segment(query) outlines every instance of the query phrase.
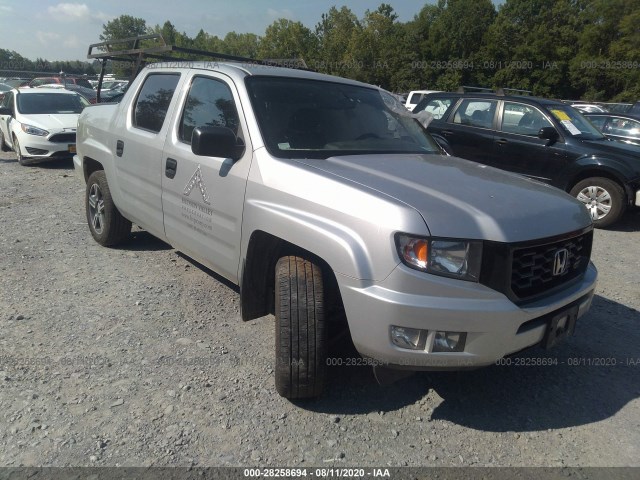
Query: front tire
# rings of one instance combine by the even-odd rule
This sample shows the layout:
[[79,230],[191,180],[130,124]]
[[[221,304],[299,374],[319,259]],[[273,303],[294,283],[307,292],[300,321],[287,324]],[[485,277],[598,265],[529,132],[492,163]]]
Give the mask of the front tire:
[[21,152],[21,148],[18,139],[14,135],[13,140],[13,147],[14,151],[16,154],[18,163],[23,166],[28,166],[28,164],[26,161],[26,157],[23,156]]
[[599,177],[591,177],[583,180],[579,182],[571,189],[570,194],[575,197],[585,205],[589,212],[596,228],[605,228],[612,225],[620,219],[625,209],[625,196],[624,191],[618,183],[607,178]]
[[98,244],[105,246],[114,246],[123,241],[129,236],[131,229],[131,222],[122,216],[115,205],[112,199],[104,170],[99,170],[92,173],[87,182],[85,199],[87,220],[91,234]]
[[299,399],[319,396],[323,392],[326,369],[326,353],[327,333],[325,317],[324,292],[322,273],[319,266],[301,257],[289,256],[280,258],[276,265],[275,276],[276,356],[275,383],[278,394],[289,399]]
[[0,151],[5,152],[9,151],[10,149],[6,143],[4,137],[4,135],[0,129]]

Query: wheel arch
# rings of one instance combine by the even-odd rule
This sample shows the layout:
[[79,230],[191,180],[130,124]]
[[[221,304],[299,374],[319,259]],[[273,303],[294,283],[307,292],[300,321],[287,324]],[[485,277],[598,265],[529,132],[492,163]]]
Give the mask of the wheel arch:
[[241,316],[245,322],[274,312],[275,270],[278,260],[285,256],[297,256],[307,259],[319,266],[322,271],[328,319],[333,316],[334,310],[341,311],[342,307],[342,302],[335,274],[328,262],[318,255],[288,241],[262,230],[255,230],[251,235],[243,262],[240,281],[241,307]]
[[83,157],[83,171],[84,175],[85,183],[87,182],[91,174],[99,170],[104,170],[104,166],[99,162],[90,157]]
[[565,185],[563,185],[563,189],[568,192],[579,182],[588,178],[599,177],[606,178],[616,183],[621,187],[625,194],[626,199],[625,204],[629,204],[633,196],[630,188],[619,171],[602,164],[596,164],[584,167],[574,172],[569,178]]

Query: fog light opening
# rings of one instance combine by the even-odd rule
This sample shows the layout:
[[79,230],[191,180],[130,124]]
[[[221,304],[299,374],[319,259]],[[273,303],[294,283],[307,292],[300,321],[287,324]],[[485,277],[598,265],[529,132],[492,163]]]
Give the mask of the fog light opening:
[[394,345],[400,348],[412,350],[424,350],[425,348],[428,330],[425,330],[394,326],[392,325],[390,330],[391,340]]
[[433,352],[463,352],[466,341],[466,332],[456,332],[436,331],[433,346]]

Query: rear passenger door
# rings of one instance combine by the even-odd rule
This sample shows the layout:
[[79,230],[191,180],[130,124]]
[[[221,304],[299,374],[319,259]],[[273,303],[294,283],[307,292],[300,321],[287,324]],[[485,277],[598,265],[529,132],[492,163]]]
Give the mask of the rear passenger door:
[[534,106],[512,101],[504,101],[499,119],[499,128],[495,138],[493,166],[506,170],[525,175],[549,183],[556,173],[563,168],[566,160],[563,140],[561,136],[556,142],[551,143],[538,137],[539,130],[544,127],[553,127],[552,123],[542,111]]
[[438,134],[442,136],[450,148],[451,153],[455,156],[487,164],[490,162],[494,136],[494,118],[497,108],[498,100],[465,98],[461,100],[446,120],[446,122],[438,124]]
[[[181,96],[180,105],[172,121],[173,127],[166,140],[163,157],[162,198],[166,236],[174,246],[217,272],[233,282],[237,282],[240,253],[242,216],[247,179],[252,156],[252,148],[237,91],[232,81],[226,76],[212,72],[191,75],[188,87]],[[227,127],[243,140],[246,146],[244,156],[235,162],[229,158],[197,156],[191,151],[191,137],[194,129],[203,126]]]
[[181,78],[180,73],[149,73],[139,88],[133,103],[124,115],[117,116],[111,148],[115,155],[116,175],[118,180],[119,192],[123,200],[117,203],[127,218],[158,236],[164,237],[161,194],[162,176],[162,149],[168,129],[168,113],[175,108],[175,94]]

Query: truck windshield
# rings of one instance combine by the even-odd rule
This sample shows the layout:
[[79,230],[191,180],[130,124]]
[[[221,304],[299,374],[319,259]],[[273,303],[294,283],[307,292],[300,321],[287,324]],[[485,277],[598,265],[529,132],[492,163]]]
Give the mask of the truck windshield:
[[68,114],[81,113],[87,102],[83,102],[83,98],[76,94],[60,93],[30,93],[17,94],[17,108],[20,113],[25,114]]
[[439,148],[424,129],[398,101],[385,91],[369,87],[314,80],[259,76],[247,77],[246,83],[266,147],[273,156],[284,158],[313,158],[324,159],[334,156],[379,153],[442,153]]

